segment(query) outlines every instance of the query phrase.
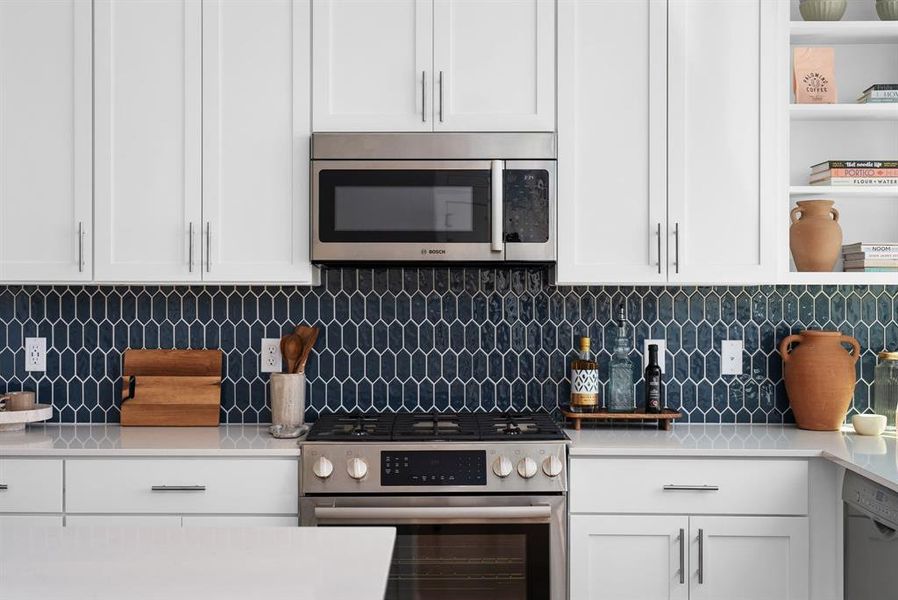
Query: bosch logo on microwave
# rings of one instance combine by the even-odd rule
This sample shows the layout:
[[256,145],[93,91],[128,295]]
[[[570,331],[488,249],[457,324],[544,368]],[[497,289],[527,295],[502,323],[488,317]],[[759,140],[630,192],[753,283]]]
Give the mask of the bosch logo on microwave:
[[432,249],[422,248],[420,252],[423,255],[445,255],[447,250],[443,249]]

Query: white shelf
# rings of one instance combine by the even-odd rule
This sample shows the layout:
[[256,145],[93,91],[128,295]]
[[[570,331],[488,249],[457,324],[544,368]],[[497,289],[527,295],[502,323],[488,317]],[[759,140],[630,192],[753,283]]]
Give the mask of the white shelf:
[[790,40],[793,45],[840,44],[898,44],[898,21],[872,21],[863,21],[811,22],[795,21],[791,22],[790,31]]
[[875,273],[815,272],[790,272],[783,283],[790,285],[898,285],[898,273]]
[[875,197],[898,196],[898,186],[794,186],[790,186],[789,190],[790,196],[843,197]]
[[898,102],[894,103],[862,104],[790,104],[790,117],[793,121],[797,120],[804,121],[898,121]]

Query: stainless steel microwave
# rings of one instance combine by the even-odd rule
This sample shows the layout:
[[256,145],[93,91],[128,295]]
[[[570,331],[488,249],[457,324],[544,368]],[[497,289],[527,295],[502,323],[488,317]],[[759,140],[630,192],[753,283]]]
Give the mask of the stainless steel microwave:
[[311,256],[314,263],[454,262],[554,262],[556,256],[555,215],[556,143],[554,133],[373,133],[359,134],[321,133],[312,135],[311,162],[312,197],[311,210]]

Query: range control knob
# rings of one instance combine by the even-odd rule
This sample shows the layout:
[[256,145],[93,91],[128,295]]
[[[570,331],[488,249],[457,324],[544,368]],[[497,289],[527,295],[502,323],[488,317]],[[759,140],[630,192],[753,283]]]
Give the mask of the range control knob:
[[321,479],[327,479],[333,472],[333,465],[331,461],[325,457],[322,456],[315,460],[312,466],[312,470],[315,476]]
[[513,466],[510,460],[504,456],[500,456],[493,461],[492,469],[495,475],[501,478],[505,478],[512,473]]
[[367,473],[368,469],[367,463],[362,458],[352,458],[347,461],[347,471],[350,477],[357,480],[364,478]]
[[535,461],[529,457],[525,457],[517,463],[517,471],[520,476],[525,479],[533,478],[537,471],[537,465]]
[[546,457],[542,463],[542,471],[549,477],[556,477],[562,473],[563,465],[559,458],[554,455]]

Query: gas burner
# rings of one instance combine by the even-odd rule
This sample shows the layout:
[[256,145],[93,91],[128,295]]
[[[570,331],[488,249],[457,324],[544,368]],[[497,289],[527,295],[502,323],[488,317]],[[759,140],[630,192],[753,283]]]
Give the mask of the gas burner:
[[464,440],[479,440],[479,425],[471,413],[402,413],[395,416],[392,432],[392,439],[398,441],[441,441]]
[[481,429],[481,440],[498,440],[510,438],[519,439],[548,440],[563,439],[563,434],[547,412],[536,412],[532,413],[489,413],[478,415]]
[[332,441],[388,441],[390,437],[392,419],[390,415],[365,414],[361,413],[339,413],[322,415],[314,425],[313,430],[315,434],[314,439]]

